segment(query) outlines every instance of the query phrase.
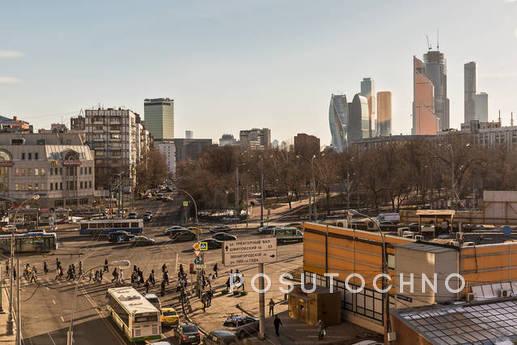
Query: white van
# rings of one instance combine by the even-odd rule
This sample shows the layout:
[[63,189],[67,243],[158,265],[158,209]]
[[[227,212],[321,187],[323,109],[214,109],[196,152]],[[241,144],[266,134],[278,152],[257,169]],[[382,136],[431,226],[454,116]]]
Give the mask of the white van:
[[391,223],[395,224],[400,222],[400,214],[398,213],[382,213],[378,215],[377,218],[380,223]]

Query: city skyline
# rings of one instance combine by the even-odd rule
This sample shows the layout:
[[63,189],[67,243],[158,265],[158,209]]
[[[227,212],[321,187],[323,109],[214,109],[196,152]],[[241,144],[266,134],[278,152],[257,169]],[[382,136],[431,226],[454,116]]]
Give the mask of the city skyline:
[[[34,124],[35,128],[48,128],[51,122],[66,122],[80,110],[101,104],[107,107],[124,106],[143,115],[143,99],[163,95],[175,99],[176,137],[189,128],[198,136],[217,140],[223,133],[237,134],[241,128],[270,127],[274,138],[293,138],[298,131],[319,136],[323,145],[331,143],[328,125],[328,95],[356,89],[357,81],[366,76],[373,78],[382,89],[391,91],[393,107],[392,134],[411,133],[411,56],[421,56],[426,50],[425,35],[429,34],[432,45],[436,45],[435,29],[440,28],[440,50],[446,55],[448,67],[448,97],[451,103],[451,126],[458,129],[463,119],[463,64],[473,60],[484,67],[478,78],[483,90],[490,94],[489,120],[497,120],[497,109],[502,110],[504,124],[510,123],[510,112],[517,109],[511,95],[517,76],[512,63],[517,55],[517,44],[512,19],[517,12],[517,3],[502,1],[481,1],[467,16],[463,10],[468,1],[448,2],[439,0],[431,7],[422,2],[397,1],[391,4],[356,4],[331,1],[322,6],[309,2],[298,2],[296,7],[268,1],[241,5],[237,2],[192,4],[156,2],[164,5],[160,13],[149,11],[147,7],[130,1],[126,8],[110,4],[105,5],[102,12],[96,10],[91,25],[77,25],[77,15],[93,8],[87,5],[37,4],[25,9],[17,4],[5,4],[0,28],[6,38],[0,49],[0,114],[6,116],[16,115]],[[377,50],[367,47],[354,53],[338,46],[344,34],[351,45],[373,36]],[[409,11],[423,11],[429,15],[423,19],[403,15]],[[358,24],[369,15],[376,22],[366,29]],[[151,48],[167,37],[173,44],[160,46],[155,53]],[[170,26],[159,23],[161,18],[175,23]],[[138,20],[141,25],[129,27],[131,20]],[[359,14],[355,18],[342,13]],[[53,14],[58,6],[61,14]],[[399,19],[394,26],[393,16]]]

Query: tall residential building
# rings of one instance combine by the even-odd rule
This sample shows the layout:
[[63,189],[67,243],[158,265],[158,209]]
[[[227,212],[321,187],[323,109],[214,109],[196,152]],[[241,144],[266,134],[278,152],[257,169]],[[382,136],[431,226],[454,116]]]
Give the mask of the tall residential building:
[[374,79],[370,78],[363,78],[360,85],[361,89],[360,95],[367,98],[368,103],[369,121],[369,130],[368,137],[372,137],[377,136],[377,113],[376,115],[377,108],[376,99]]
[[345,149],[348,144],[348,132],[349,110],[348,104],[347,100],[346,95],[336,95],[332,94],[329,107],[329,125],[332,139],[331,145],[336,151],[341,152]]
[[392,106],[391,97],[391,91],[381,91],[377,93],[377,132],[378,136],[387,136],[391,135]]
[[249,130],[241,130],[239,135],[240,139],[240,144],[243,149],[258,150],[262,150],[271,148],[271,130],[268,128],[257,129],[259,128],[254,128]]
[[356,94],[353,99],[351,103],[349,103],[349,111],[348,134],[348,138],[350,143],[359,140],[370,137],[370,119],[368,103],[368,99],[364,97],[359,94]]
[[423,135],[436,134],[439,130],[439,119],[435,112],[435,88],[432,80],[426,75],[426,65],[419,59],[413,56],[413,89],[414,93],[413,98],[413,112],[412,117],[413,121],[412,134],[419,135]]
[[138,126],[137,126],[139,115],[128,109],[99,108],[85,110],[86,126],[86,139],[88,144],[95,154],[95,163],[96,187],[109,190],[112,185],[119,182],[114,180],[117,175],[121,174],[126,189],[132,189],[136,183],[136,165],[139,159],[138,152],[137,136]]
[[446,60],[443,53],[437,50],[431,50],[424,54],[424,61],[425,65],[424,72],[427,77],[432,83],[434,87],[434,112],[439,120],[439,129],[442,130],[450,129],[449,111],[450,105],[447,96],[447,77]]
[[25,200],[36,194],[40,194],[39,206],[43,208],[66,207],[76,207],[90,204],[94,198],[95,185],[94,157],[93,153],[85,143],[83,135],[79,133],[0,133],[0,195],[3,199],[12,200],[18,202]]
[[144,115],[146,127],[154,138],[158,140],[169,140],[174,138],[174,100],[167,98],[157,98],[153,99],[144,99]]
[[464,123],[468,123],[473,120],[477,120],[481,122],[488,122],[488,94],[484,93],[477,93],[477,67],[474,61],[464,64]]
[[167,141],[156,141],[155,146],[164,157],[165,159],[169,175],[174,176],[176,172],[176,146],[174,141],[165,140]]
[[176,164],[183,161],[193,160],[197,160],[201,155],[206,148],[212,146],[212,139],[204,139],[194,138],[190,139],[184,138],[176,138],[172,140],[175,146]]
[[70,120],[70,128],[71,130],[80,131],[85,131],[86,125],[86,120],[84,116],[79,115],[76,117],[71,117]]

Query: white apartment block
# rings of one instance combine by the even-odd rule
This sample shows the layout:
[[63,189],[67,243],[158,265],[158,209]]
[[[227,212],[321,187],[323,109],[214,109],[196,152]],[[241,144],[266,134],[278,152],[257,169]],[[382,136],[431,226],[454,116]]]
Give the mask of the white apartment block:
[[176,147],[174,141],[156,141],[154,144],[155,146],[164,157],[165,158],[169,175],[175,176],[176,170]]

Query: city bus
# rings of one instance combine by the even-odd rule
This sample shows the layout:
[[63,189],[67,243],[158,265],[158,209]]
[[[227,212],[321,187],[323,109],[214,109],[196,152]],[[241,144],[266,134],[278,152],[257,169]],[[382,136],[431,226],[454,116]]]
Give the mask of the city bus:
[[108,298],[107,309],[114,322],[124,334],[131,343],[140,342],[161,338],[161,328],[160,311],[135,289],[131,287],[120,287],[116,288],[109,288],[107,294]]
[[302,231],[297,228],[293,227],[284,227],[280,228],[276,228],[272,230],[272,234],[274,238],[275,236],[278,244],[287,244],[294,243],[303,242],[303,235]]
[[[34,232],[29,232],[27,233],[18,233],[14,234],[15,244],[15,253],[46,253],[57,249],[57,238],[56,233]],[[9,253],[11,246],[11,234],[0,234],[0,249],[5,253]]]
[[94,235],[109,236],[109,234],[113,232],[122,230],[127,232],[131,234],[141,234],[143,231],[143,219],[96,219],[94,220],[83,220],[79,222],[80,226],[80,235]]

